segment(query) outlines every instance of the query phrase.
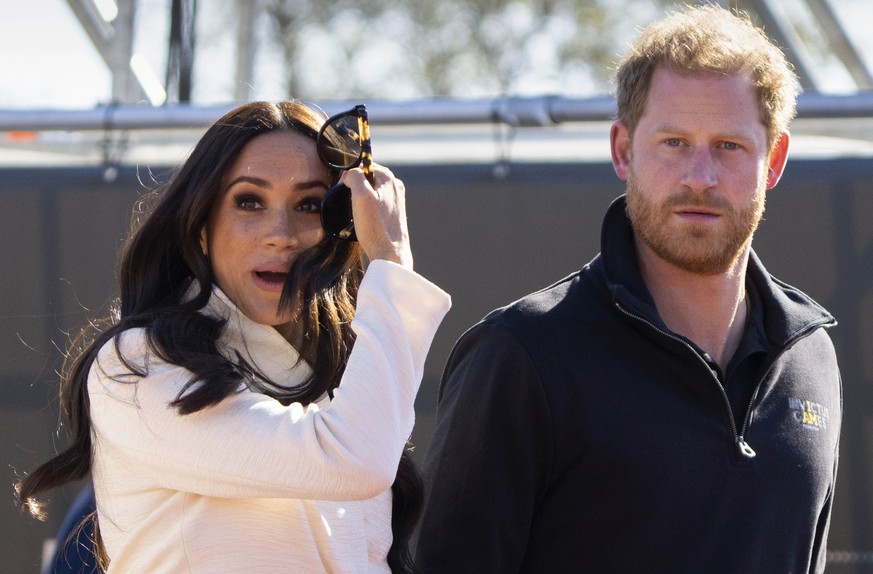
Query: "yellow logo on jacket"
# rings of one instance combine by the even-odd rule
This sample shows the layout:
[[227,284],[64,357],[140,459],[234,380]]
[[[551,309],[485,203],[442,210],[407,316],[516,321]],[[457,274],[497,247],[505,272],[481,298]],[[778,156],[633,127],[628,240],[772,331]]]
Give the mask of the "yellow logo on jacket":
[[806,428],[817,431],[826,429],[829,417],[828,407],[805,399],[789,398],[789,406],[792,412],[794,419]]

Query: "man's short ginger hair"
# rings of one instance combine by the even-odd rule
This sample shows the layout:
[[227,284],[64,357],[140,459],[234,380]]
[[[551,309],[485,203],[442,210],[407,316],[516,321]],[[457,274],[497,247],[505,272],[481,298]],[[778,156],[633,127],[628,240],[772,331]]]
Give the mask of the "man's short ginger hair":
[[676,73],[689,75],[714,73],[732,76],[747,73],[757,89],[761,121],[767,130],[769,147],[773,145],[795,115],[798,81],[793,69],[781,50],[743,13],[735,14],[716,5],[710,5],[690,6],[680,12],[675,12],[643,29],[620,64],[616,76],[617,119],[624,123],[631,136],[643,114],[655,69],[662,67]]

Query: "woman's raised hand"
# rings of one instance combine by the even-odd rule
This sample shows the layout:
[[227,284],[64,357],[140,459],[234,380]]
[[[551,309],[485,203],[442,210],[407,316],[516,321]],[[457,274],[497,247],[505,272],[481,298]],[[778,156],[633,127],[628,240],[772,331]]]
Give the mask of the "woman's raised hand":
[[374,162],[373,171],[375,185],[371,186],[360,168],[355,168],[344,173],[340,180],[351,189],[353,215],[356,236],[369,260],[382,259],[391,261],[412,269],[413,262],[406,215],[405,194],[405,187],[402,181],[396,178],[390,170]]

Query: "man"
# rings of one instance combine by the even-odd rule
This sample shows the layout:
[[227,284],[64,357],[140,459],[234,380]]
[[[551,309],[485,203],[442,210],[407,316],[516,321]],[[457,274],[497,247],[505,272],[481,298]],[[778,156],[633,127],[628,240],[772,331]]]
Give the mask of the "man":
[[610,135],[614,169],[628,189],[606,212],[601,235],[601,253],[576,274],[490,314],[459,339],[445,369],[436,424],[424,465],[428,495],[415,555],[419,569],[429,574],[452,573],[780,573],[823,572],[835,476],[841,415],[841,384],[834,348],[824,329],[835,325],[834,317],[801,292],[769,276],[751,247],[752,235],[762,215],[765,192],[779,181],[790,148],[787,126],[795,110],[797,81],[782,53],[745,18],[711,5],[673,14],[645,29],[621,64],[617,76],[618,114]]

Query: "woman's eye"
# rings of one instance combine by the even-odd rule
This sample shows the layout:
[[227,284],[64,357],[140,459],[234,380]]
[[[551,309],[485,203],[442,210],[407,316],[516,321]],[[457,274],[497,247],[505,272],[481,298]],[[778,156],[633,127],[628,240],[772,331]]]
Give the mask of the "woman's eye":
[[310,213],[320,213],[321,203],[320,199],[314,198],[307,198],[298,203],[297,210],[300,211]]
[[253,196],[244,195],[235,198],[235,203],[238,208],[247,211],[254,211],[261,208],[261,203],[259,199]]

